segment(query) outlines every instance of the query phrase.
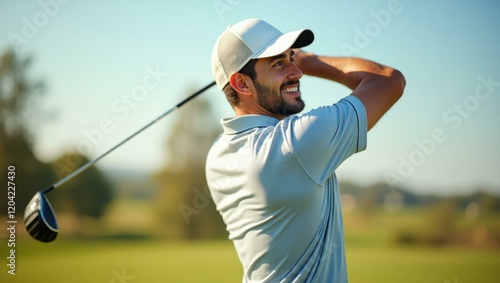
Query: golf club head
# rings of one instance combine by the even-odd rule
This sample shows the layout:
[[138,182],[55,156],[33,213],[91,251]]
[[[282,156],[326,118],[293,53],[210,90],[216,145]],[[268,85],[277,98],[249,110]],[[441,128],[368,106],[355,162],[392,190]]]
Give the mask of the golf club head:
[[58,232],[58,225],[56,217],[52,207],[48,200],[43,192],[38,192],[31,200],[28,204],[25,210],[24,219],[25,225],[28,232],[33,238],[39,241],[44,242],[50,242],[54,240],[57,236]]

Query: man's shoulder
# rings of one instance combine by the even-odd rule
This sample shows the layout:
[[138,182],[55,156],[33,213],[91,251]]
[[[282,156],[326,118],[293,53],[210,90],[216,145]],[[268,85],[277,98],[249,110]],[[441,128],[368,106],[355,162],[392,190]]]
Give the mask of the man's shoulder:
[[253,114],[249,115],[245,115],[229,118],[225,118],[220,121],[222,127],[224,131],[224,134],[229,135],[234,135],[250,130],[250,129],[274,126],[278,124],[279,120],[273,117],[262,115],[258,115]]

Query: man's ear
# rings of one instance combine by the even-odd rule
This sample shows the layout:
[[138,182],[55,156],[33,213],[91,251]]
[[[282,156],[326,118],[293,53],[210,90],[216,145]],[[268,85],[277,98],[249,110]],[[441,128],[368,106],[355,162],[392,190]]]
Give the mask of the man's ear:
[[240,93],[244,95],[252,95],[251,88],[252,81],[249,77],[243,74],[239,73],[235,73],[230,76],[229,81],[230,85],[239,93]]

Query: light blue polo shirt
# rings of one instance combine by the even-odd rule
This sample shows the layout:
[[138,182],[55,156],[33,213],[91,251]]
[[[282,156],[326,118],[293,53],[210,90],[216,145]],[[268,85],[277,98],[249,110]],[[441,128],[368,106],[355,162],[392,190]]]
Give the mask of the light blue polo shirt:
[[224,132],[214,143],[207,156],[206,173],[209,188],[215,204],[223,219],[243,267],[243,282],[347,282],[343,225],[340,196],[335,171],[338,166],[351,155],[366,149],[367,135],[367,120],[365,108],[359,99],[349,95],[335,104],[318,108],[298,116],[291,116],[281,121],[272,117],[257,115],[247,115],[221,120]]

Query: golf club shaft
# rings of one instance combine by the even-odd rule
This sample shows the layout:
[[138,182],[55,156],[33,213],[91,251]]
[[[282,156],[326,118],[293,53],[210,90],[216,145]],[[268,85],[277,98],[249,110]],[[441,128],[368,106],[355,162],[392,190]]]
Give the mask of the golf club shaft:
[[134,133],[130,136],[113,147],[101,155],[94,159],[88,162],[73,172],[52,185],[43,191],[43,193],[47,193],[56,188],[78,175],[84,171],[111,152],[131,139],[135,136],[161,119],[172,112],[178,109],[183,105],[191,100],[211,87],[215,85],[215,81],[212,82],[183,100],[175,106],[165,112],[154,120],[149,123]]

